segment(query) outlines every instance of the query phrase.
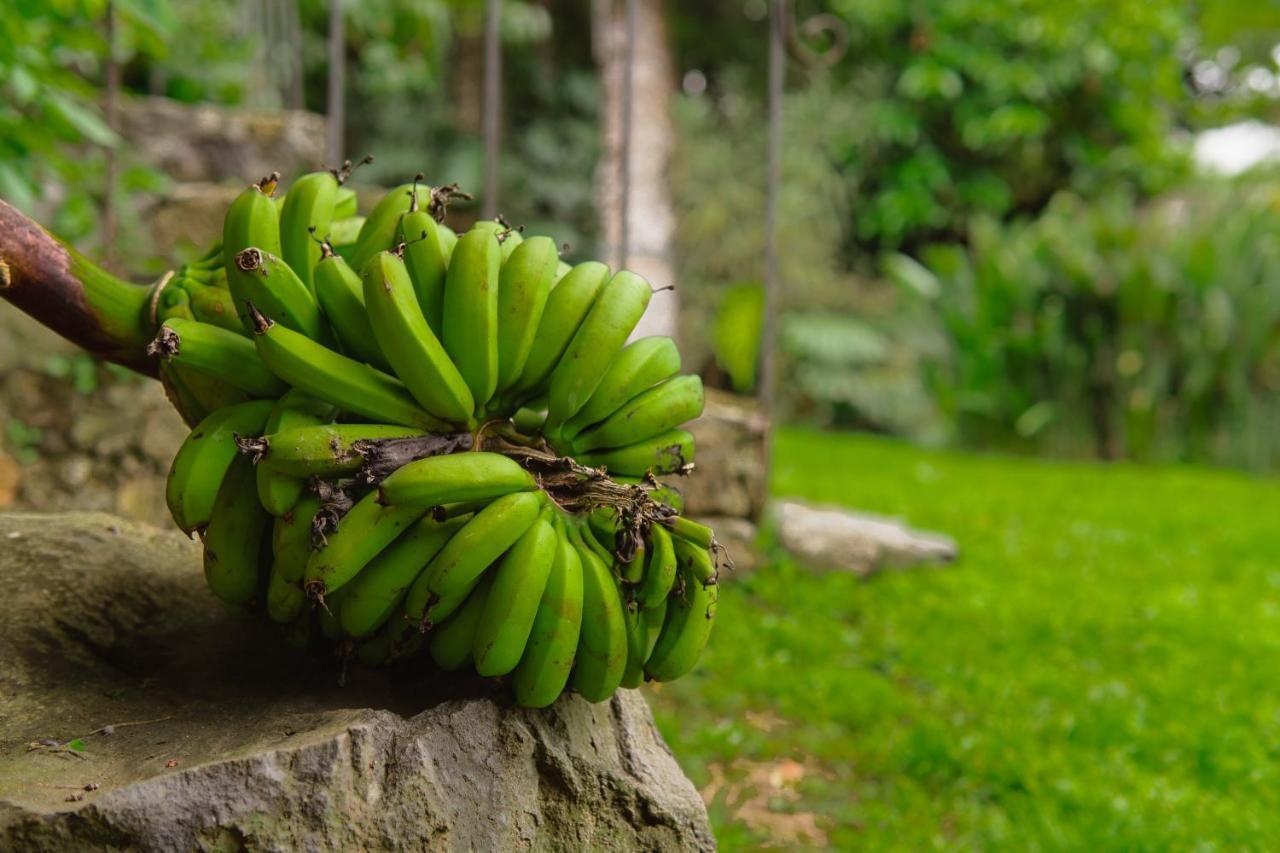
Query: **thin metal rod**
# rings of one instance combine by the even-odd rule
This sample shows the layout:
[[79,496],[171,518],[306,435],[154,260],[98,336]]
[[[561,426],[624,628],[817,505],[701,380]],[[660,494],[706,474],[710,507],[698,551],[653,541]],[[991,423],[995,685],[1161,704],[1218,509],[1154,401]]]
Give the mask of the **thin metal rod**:
[[625,0],[625,42],[623,56],[623,76],[620,101],[620,141],[618,169],[619,204],[617,268],[625,267],[629,263],[630,245],[631,158],[634,103],[634,87],[636,28],[638,9],[638,0]]
[[764,313],[760,349],[760,368],[759,395],[762,408],[767,418],[765,445],[766,477],[770,468],[775,418],[776,369],[775,344],[781,285],[778,260],[778,212],[781,183],[783,104],[785,77],[785,41],[787,6],[786,0],[771,0],[768,69],[768,107],[765,237],[765,286]]
[[328,59],[329,63],[327,87],[327,163],[336,168],[343,162],[345,143],[345,20],[343,0],[329,0]]
[[483,113],[484,166],[483,215],[490,219],[498,214],[499,196],[499,145],[500,141],[502,60],[500,40],[501,0],[487,0],[484,40]]
[[[120,83],[120,69],[116,54],[116,16],[115,3],[108,0],[105,10],[105,38],[106,44],[104,98],[103,104],[105,123],[113,133],[119,134],[119,119],[118,106]],[[104,184],[101,205],[102,237],[105,261],[109,266],[114,262],[117,233],[117,222],[115,204],[118,164],[116,148],[114,144],[105,149]]]

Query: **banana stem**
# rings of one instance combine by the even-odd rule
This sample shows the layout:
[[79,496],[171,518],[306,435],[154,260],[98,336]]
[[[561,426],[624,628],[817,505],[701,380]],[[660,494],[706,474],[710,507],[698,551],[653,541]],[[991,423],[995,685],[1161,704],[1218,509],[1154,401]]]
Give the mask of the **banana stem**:
[[113,276],[50,234],[40,225],[0,199],[0,296],[60,335],[97,356],[151,377],[157,376],[157,363],[144,352],[153,335],[149,309],[150,289]]

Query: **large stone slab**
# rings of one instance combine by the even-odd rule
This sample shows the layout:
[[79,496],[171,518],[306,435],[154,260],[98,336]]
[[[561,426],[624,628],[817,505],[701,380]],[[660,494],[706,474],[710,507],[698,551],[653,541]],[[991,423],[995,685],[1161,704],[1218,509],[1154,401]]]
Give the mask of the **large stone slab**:
[[504,689],[491,680],[446,680],[422,667],[345,673],[337,660],[312,658],[286,648],[267,626],[226,617],[204,588],[196,546],[176,534],[102,514],[8,514],[0,515],[0,850],[512,850],[680,850],[713,848],[704,806],[656,731],[643,697],[624,690],[609,703],[593,706],[573,695],[540,713],[512,707]]
[[683,493],[687,514],[697,517],[725,517],[755,520],[761,516],[766,495],[765,472],[765,441],[767,422],[755,399],[708,388],[704,414],[689,427],[696,439],[696,474],[686,478],[672,478],[672,484]]
[[811,568],[842,570],[865,576],[887,569],[903,569],[918,565],[948,563],[957,557],[957,548],[954,540],[942,534],[911,529],[902,520],[830,506],[815,506],[796,501],[780,501],[771,508],[775,516],[779,544]]

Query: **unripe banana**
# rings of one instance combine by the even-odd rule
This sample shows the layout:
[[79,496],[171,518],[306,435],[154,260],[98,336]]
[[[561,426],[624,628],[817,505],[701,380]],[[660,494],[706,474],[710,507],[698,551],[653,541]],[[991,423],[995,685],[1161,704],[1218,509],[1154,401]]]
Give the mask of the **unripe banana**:
[[714,532],[708,527],[698,523],[684,516],[677,515],[663,519],[661,523],[667,527],[674,537],[694,544],[704,550],[709,550],[715,547]]
[[277,398],[289,387],[273,374],[259,356],[251,340],[244,336],[217,326],[196,321],[174,317],[165,320],[155,340],[147,346],[147,353],[183,367],[200,371],[224,381],[255,397]]
[[269,574],[265,598],[268,616],[272,621],[282,624],[290,624],[303,614],[308,604],[306,595],[298,583],[288,581],[282,573],[279,565],[273,561]]
[[572,531],[582,565],[584,586],[582,627],[571,682],[574,689],[590,702],[600,702],[609,698],[620,685],[627,663],[628,645],[626,623],[617,585],[608,568],[584,542],[585,531]]
[[670,337],[654,336],[637,339],[624,347],[612,361],[601,380],[599,385],[582,410],[563,426],[562,435],[571,439],[584,429],[609,417],[634,398],[661,382],[679,373],[681,366],[681,359],[674,341]]
[[700,584],[706,585],[718,583],[718,571],[710,550],[682,538],[673,538],[673,545],[677,560]]
[[520,379],[513,390],[524,398],[536,397],[545,390],[546,381],[562,356],[605,285],[609,272],[607,265],[596,262],[587,262],[576,266],[553,288],[537,330]]
[[416,427],[431,431],[448,432],[450,426],[422,410],[397,379],[367,365],[346,357],[282,325],[268,321],[258,314],[255,320],[255,344],[264,361],[275,374],[294,387],[350,413],[382,422]]
[[564,532],[562,520],[556,519],[556,553],[523,656],[513,675],[513,690],[518,703],[526,707],[547,707],[563,692],[568,681],[580,635],[583,609],[583,580],[581,559]]
[[[185,425],[189,428],[193,427],[216,408],[205,405],[177,372],[176,366],[162,363],[158,367],[158,376],[166,397],[178,412]],[[241,402],[248,397],[237,389],[231,388],[232,392],[239,395]]]
[[358,212],[358,197],[356,192],[348,187],[340,186],[335,196],[332,220],[342,220],[356,217]]
[[304,285],[314,294],[313,269],[321,258],[320,241],[328,238],[335,210],[339,185],[336,174],[326,171],[318,171],[300,177],[291,186],[284,200],[280,218],[281,255]]
[[645,493],[650,499],[673,509],[678,513],[684,511],[684,501],[682,493],[676,488],[668,483],[660,483],[656,488],[643,477],[637,477],[616,475],[612,478],[617,482],[626,485],[643,485]]
[[638,395],[599,424],[579,434],[572,442],[573,449],[579,453],[605,448],[623,447],[635,444],[679,426],[700,416],[704,406],[704,394],[701,378],[695,375],[684,375],[664,382]]
[[314,597],[325,597],[342,588],[388,545],[423,515],[424,510],[416,507],[386,506],[378,502],[376,493],[371,492],[359,500],[342,518],[336,531],[328,535],[326,544],[311,554],[304,575],[304,588]]
[[348,264],[352,265],[357,246],[357,242],[360,232],[367,221],[365,217],[353,216],[348,218],[335,219],[331,226],[328,242],[336,254],[343,258]]
[[281,252],[278,209],[271,197],[280,178],[277,172],[256,184],[251,185],[241,192],[229,207],[224,220],[222,245],[223,265],[227,273],[228,285],[235,302],[236,310],[245,329],[251,332],[253,327],[247,312],[243,310],[245,302],[250,301],[261,287],[254,272],[241,269],[236,264],[236,257],[245,249],[256,247],[259,251],[278,256]]
[[710,636],[718,603],[718,585],[703,585],[682,565],[683,593],[671,595],[667,602],[665,619],[657,640],[645,666],[645,674],[648,679],[656,681],[669,681],[686,674],[694,667]]
[[387,504],[427,508],[465,501],[490,499],[517,492],[526,492],[538,488],[535,478],[511,458],[497,453],[479,452],[466,452],[429,457],[405,464],[386,478],[379,487],[380,500]]
[[401,217],[413,208],[418,189],[416,184],[405,184],[390,191],[381,199],[369,214],[360,230],[350,262],[353,269],[362,270],[367,262],[380,251],[385,251],[394,247],[399,229]]
[[243,316],[253,313],[247,309],[250,305],[264,316],[325,345],[331,343],[331,334],[315,298],[290,267],[276,255],[250,246],[235,256],[236,271],[245,275],[237,276],[238,290],[233,289],[237,311]]
[[[295,390],[289,390],[276,403],[264,427],[264,432],[270,436],[308,426],[315,426],[328,423],[336,413],[334,407]],[[301,497],[305,488],[305,481],[300,477],[286,473],[271,466],[258,465],[256,469],[256,481],[260,503],[273,516],[281,516],[293,509]]]
[[252,464],[246,459],[235,459],[221,482],[203,537],[204,551],[204,572],[209,588],[226,604],[238,610],[254,603],[259,587],[259,566],[262,561],[263,547],[271,519],[256,501],[256,486]]
[[359,471],[366,459],[359,446],[363,442],[371,442],[424,435],[421,430],[397,425],[373,424],[318,424],[309,426],[296,426],[265,435],[255,441],[241,441],[242,449],[256,456],[259,466],[291,477],[304,479],[311,476],[332,477],[348,476]]
[[473,659],[474,637],[481,618],[491,585],[489,577],[482,578],[458,610],[432,631],[429,644],[431,657],[442,670],[455,671],[465,668]]
[[469,386],[429,326],[421,310],[404,262],[390,252],[379,252],[362,269],[363,294],[371,325],[380,342],[380,347],[400,379],[426,411],[444,420],[465,424],[471,420],[475,405]]
[[501,249],[501,263],[505,264],[515,250],[523,243],[524,239],[520,228],[513,228],[500,217],[492,220],[478,220],[472,228],[479,230],[483,230],[493,234],[498,241]]
[[519,244],[502,266],[499,280],[498,297],[498,390],[502,391],[514,385],[522,375],[550,294],[551,286],[558,260],[558,251],[554,241],[546,237],[534,237]]
[[624,688],[637,688],[644,683],[644,668],[649,652],[649,632],[639,610],[624,606],[624,618],[627,635],[627,660],[620,686]]
[[652,295],[652,289],[646,280],[635,274],[624,270],[614,275],[603,289],[550,375],[548,389],[548,429],[555,431],[581,409],[596,390],[609,364],[622,348],[646,309]]
[[498,371],[498,295],[501,248],[492,231],[476,226],[460,238],[453,251],[446,278],[443,306],[443,342],[446,350],[471,390],[475,407],[484,406],[496,390]]
[[267,613],[273,621],[284,624],[292,624],[309,605],[301,583],[312,548],[313,521],[321,503],[315,495],[305,494],[291,511],[274,519],[272,536],[272,565],[267,594]]
[[541,492],[520,492],[500,497],[480,511],[456,534],[430,564],[427,587],[430,593],[442,599],[450,599],[473,584],[475,580],[531,526],[538,515],[544,500]]
[[172,462],[166,486],[166,501],[175,522],[188,535],[209,523],[219,487],[238,454],[235,438],[237,434],[252,434],[260,432],[270,413],[273,403],[262,399],[219,409],[200,422],[183,442]]
[[545,511],[543,517],[538,519],[516,542],[501,560],[492,574],[492,583],[475,633],[473,650],[476,672],[483,676],[498,676],[507,674],[517,667],[525,650],[556,554],[558,537]]
[[518,409],[511,417],[511,421],[516,430],[520,433],[527,436],[541,434],[543,425],[545,421],[545,409],[538,409],[531,406],[525,406]]
[[391,368],[380,347],[369,320],[364,301],[363,285],[358,274],[338,255],[330,255],[321,259],[314,269],[314,283],[318,301],[330,323],[343,351],[354,358],[372,365],[380,370],[390,371]]
[[640,477],[648,473],[663,474],[679,472],[694,460],[694,438],[689,432],[679,429],[673,429],[652,438],[624,447],[588,452],[579,455],[578,462],[591,467],[606,467],[611,474]]
[[402,240],[404,244],[404,262],[412,282],[417,301],[427,323],[438,339],[442,336],[442,324],[445,281],[450,256],[445,253],[445,242],[440,233],[443,227],[426,211],[416,210],[405,214],[400,224]]
[[572,270],[572,266],[561,260],[557,265],[556,273],[553,279],[553,287],[559,284],[560,281]]
[[366,637],[385,623],[399,608],[411,585],[431,560],[465,522],[457,519],[440,522],[428,516],[421,518],[373,559],[347,586],[339,615],[344,632],[350,637]]
[[[232,294],[225,284],[225,273],[220,268],[212,283],[203,283],[189,279],[179,282],[181,289],[187,293],[194,319],[229,330],[241,335],[245,334],[245,328],[236,311]],[[223,282],[221,286],[216,283],[219,279]]]
[[665,601],[673,586],[676,574],[677,560],[671,536],[665,528],[656,523],[650,526],[647,553],[647,562],[643,579],[635,594],[635,600],[639,607],[646,610],[658,607]]

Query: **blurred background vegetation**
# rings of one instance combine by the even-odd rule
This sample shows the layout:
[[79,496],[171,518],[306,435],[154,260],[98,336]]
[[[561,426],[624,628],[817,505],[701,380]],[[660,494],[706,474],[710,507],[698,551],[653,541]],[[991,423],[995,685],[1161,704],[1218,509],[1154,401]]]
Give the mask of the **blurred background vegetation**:
[[[977,0],[829,0],[797,3],[796,18],[831,15],[844,32],[831,64],[795,57],[789,76],[782,212],[782,405],[791,420],[899,434],[918,440],[1086,457],[1200,461],[1274,471],[1280,458],[1275,402],[1280,385],[1280,280],[1276,279],[1280,176],[1264,166],[1237,177],[1207,173],[1191,157],[1197,132],[1274,114],[1280,99],[1280,5],[1272,2]],[[748,393],[754,391],[761,303],[766,0],[666,5],[669,40],[680,87],[675,103],[676,151],[671,173],[685,348],[710,381]],[[162,191],[166,178],[132,160],[101,118],[105,0],[12,0],[0,23],[0,194],[91,250],[97,241],[104,149],[120,147],[123,244],[136,254],[154,250],[128,214],[130,196]],[[346,5],[347,151],[378,155],[363,179],[389,184],[417,171],[472,188],[482,183],[479,101],[483,0],[366,0]],[[591,179],[599,153],[600,88],[591,49],[592,7],[586,0],[509,0],[505,4],[504,214],[536,231],[550,226],[581,255],[593,254],[600,238]],[[117,0],[117,52],[127,93],[251,107],[324,110],[328,2]]]

